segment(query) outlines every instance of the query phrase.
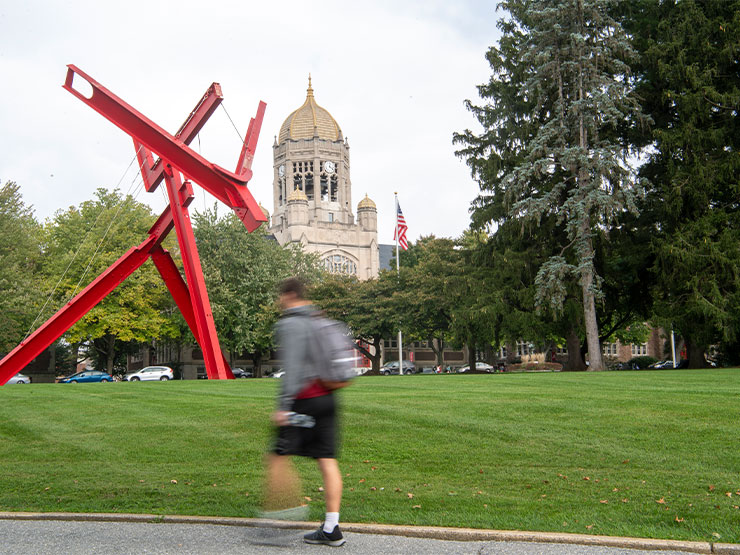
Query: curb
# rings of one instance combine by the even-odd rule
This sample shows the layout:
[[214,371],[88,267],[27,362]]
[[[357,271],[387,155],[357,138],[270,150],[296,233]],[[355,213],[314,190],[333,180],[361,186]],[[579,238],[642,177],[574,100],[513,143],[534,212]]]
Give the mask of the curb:
[[[740,555],[740,544],[734,544],[624,537],[542,532],[494,530],[422,526],[411,526],[376,524],[342,523],[343,531],[356,533],[401,536],[453,541],[494,541],[551,543],[626,548],[630,549],[676,551],[707,554]],[[161,523],[180,524],[201,524],[302,530],[315,528],[319,522],[298,522],[251,518],[114,513],[68,513],[0,512],[0,520],[39,520],[62,521]]]

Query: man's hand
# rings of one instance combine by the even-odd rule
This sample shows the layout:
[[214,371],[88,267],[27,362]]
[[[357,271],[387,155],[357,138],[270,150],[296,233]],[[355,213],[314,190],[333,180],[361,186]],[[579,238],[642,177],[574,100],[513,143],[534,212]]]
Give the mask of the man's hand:
[[271,419],[275,425],[280,426],[285,426],[289,424],[288,411],[275,411],[272,415]]

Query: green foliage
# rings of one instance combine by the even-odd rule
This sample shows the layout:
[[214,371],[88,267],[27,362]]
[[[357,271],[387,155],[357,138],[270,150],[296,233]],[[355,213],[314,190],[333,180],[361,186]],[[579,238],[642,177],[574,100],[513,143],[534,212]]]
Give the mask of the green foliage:
[[280,313],[277,303],[277,287],[282,280],[292,276],[298,276],[308,282],[315,280],[319,274],[317,257],[303,252],[300,248],[294,246],[283,248],[274,239],[267,237],[264,225],[252,233],[248,233],[241,221],[230,211],[225,217],[219,217],[216,204],[212,209],[207,209],[202,213],[196,212],[193,217],[195,234],[216,327],[222,347],[233,354],[251,353],[257,369],[263,356],[273,348],[273,327]]
[[353,276],[348,276],[326,273],[309,289],[309,298],[325,311],[329,317],[336,319],[346,324],[355,338],[357,348],[372,361],[372,369],[378,372],[381,354],[381,340],[394,336],[398,329],[399,321],[403,308],[398,297],[399,286],[395,270],[381,272],[379,278],[361,281]]
[[[106,269],[130,248],[142,242],[155,219],[149,207],[136,201],[130,196],[124,197],[117,191],[101,189],[96,190],[95,199],[56,213],[53,219],[47,223],[44,232],[44,257],[42,270],[51,289],[54,283],[58,283],[53,300],[43,317],[48,317]],[[132,341],[144,342],[156,338],[177,336],[178,331],[173,319],[168,316],[167,310],[172,304],[169,294],[153,264],[147,262],[132,274],[74,325],[65,336],[70,343],[87,342],[105,361],[105,370],[113,370],[124,343]]]
[[[498,47],[492,47],[486,56],[494,73],[488,83],[479,87],[479,95],[488,103],[482,106],[467,104],[485,130],[479,136],[468,130],[454,136],[455,143],[465,145],[457,154],[466,159],[484,194],[476,201],[474,223],[492,228],[510,219],[519,220],[522,226],[545,226],[536,233],[546,240],[556,237],[559,244],[542,263],[535,280],[535,305],[560,313],[568,296],[571,283],[577,279],[582,289],[584,319],[593,368],[601,369],[598,330],[594,301],[601,296],[601,278],[596,274],[593,238],[596,231],[609,226],[627,211],[635,211],[635,181],[626,159],[630,149],[617,139],[617,130],[642,116],[630,89],[629,68],[625,62],[633,53],[619,22],[610,17],[603,2],[588,0],[513,0],[500,3],[511,15],[498,24],[503,34]],[[559,228],[553,236],[553,223]]]
[[0,188],[0,352],[7,352],[14,348],[25,336],[39,312],[43,301],[43,285],[38,275],[38,269],[41,253],[41,227],[35,219],[32,208],[23,202],[19,185],[9,180]]
[[740,318],[740,206],[737,201],[740,191],[740,171],[738,113],[740,109],[740,73],[736,70],[740,52],[740,2],[719,0],[705,2],[665,0],[658,3],[631,2],[624,6],[626,24],[635,37],[635,43],[641,54],[639,93],[655,123],[652,134],[642,136],[640,140],[653,145],[653,152],[641,171],[652,183],[643,209],[652,216],[652,246],[656,321],[666,327],[672,325],[686,340],[690,366],[704,366],[704,356],[710,344],[721,342],[729,345],[736,341]]

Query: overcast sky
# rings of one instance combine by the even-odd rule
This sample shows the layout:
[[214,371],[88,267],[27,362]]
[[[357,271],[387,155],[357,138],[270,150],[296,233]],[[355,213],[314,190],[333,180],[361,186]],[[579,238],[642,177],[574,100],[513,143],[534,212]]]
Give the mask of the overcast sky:
[[[98,187],[119,187],[123,192],[134,191],[138,182],[135,164],[127,170],[135,152],[129,136],[62,89],[68,63],[74,64],[165,129],[174,133],[213,80],[222,84],[225,108],[243,135],[260,99],[268,103],[249,187],[254,197],[272,212],[272,142],[285,118],[305,101],[308,73],[312,78],[316,101],[333,115],[350,143],[353,213],[366,192],[378,205],[379,242],[392,244],[394,221],[393,193],[397,190],[412,241],[423,235],[457,237],[469,226],[469,207],[478,190],[465,163],[454,156],[452,132],[478,127],[463,105],[465,99],[478,100],[476,87],[491,75],[483,54],[497,40],[495,1],[474,0],[261,2],[213,0],[209,2],[138,0],[124,2],[25,0],[2,2],[0,16],[0,182],[15,181],[40,220],[90,198]],[[224,110],[218,109],[192,146],[211,161],[233,171],[241,143]],[[140,192],[136,198],[160,212],[165,203],[161,193]],[[213,203],[213,198],[196,186],[196,210]]]

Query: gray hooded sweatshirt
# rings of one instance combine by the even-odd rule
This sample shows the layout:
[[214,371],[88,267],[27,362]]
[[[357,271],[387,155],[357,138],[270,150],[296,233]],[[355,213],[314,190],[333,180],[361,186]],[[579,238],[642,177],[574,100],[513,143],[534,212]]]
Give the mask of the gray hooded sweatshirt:
[[320,375],[317,366],[315,327],[311,321],[317,311],[312,305],[306,305],[286,309],[276,325],[275,331],[278,348],[278,357],[282,362],[285,373],[281,380],[281,392],[278,398],[278,410],[289,411],[296,396],[301,391]]

